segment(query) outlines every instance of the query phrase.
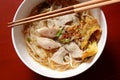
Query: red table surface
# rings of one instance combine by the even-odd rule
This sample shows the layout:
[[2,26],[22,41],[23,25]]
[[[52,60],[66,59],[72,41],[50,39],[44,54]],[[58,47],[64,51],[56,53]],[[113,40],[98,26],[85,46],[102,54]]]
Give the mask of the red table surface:
[[[68,79],[75,80],[112,80],[120,80],[120,3],[116,3],[118,4],[115,4],[103,7],[102,8],[105,14],[107,21],[108,29],[108,33],[107,42],[103,52],[101,56],[95,64],[88,70],[81,74],[74,77]],[[8,22],[12,21],[13,18],[16,11],[22,0],[0,0],[0,80],[52,80],[52,79],[41,76],[32,71],[22,63],[22,62],[17,56],[12,43],[11,34],[11,28],[8,28],[7,25]]]

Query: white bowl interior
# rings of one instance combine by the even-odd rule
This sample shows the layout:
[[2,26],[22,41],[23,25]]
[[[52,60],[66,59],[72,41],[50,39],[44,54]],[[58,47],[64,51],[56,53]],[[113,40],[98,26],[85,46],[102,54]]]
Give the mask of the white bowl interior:
[[[107,34],[107,27],[105,17],[103,13],[100,9],[92,9],[91,11],[92,13],[98,21],[101,26],[102,31],[102,35],[98,44],[98,48],[99,48],[98,52],[95,56],[91,62],[82,63],[79,67],[75,69],[69,70],[63,72],[59,72],[54,70],[52,70],[41,65],[32,59],[28,52],[27,52],[24,40],[23,33],[22,34],[23,27],[22,25],[18,26],[12,28],[12,38],[14,47],[18,55],[25,65],[35,72],[39,74],[47,77],[56,78],[65,78],[74,76],[79,74],[85,71],[93,65],[97,60],[100,56],[104,48],[106,42]],[[18,9],[15,15],[14,20],[14,21],[28,16],[30,13],[32,8],[34,7],[41,2],[45,0],[25,0],[27,1],[23,1],[23,2]]]

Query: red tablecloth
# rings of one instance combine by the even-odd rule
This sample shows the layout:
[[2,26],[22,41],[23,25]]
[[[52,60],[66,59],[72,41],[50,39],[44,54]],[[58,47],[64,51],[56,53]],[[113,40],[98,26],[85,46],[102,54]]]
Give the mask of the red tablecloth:
[[[23,0],[0,0],[0,80],[53,80],[37,74],[32,71],[23,64],[16,54],[16,53],[13,46],[11,36],[11,28],[8,28],[7,25],[8,22],[12,21],[14,15],[18,7],[22,1]],[[120,3],[118,3],[116,4],[110,5],[102,8],[105,14],[107,20],[108,28],[108,36],[106,45],[102,54],[98,61],[88,70],[85,72],[79,75],[69,79],[74,80],[95,80],[120,80]]]

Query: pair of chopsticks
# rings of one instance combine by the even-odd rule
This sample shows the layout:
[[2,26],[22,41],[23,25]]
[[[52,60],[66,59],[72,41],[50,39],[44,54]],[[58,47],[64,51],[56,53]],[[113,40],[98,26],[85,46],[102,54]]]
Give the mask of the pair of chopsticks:
[[35,21],[47,19],[60,16],[73,13],[79,12],[85,10],[91,9],[104,6],[107,5],[120,2],[120,0],[91,0],[86,2],[85,2],[70,6],[56,10],[45,13],[40,14],[33,16],[25,18],[18,20],[17,20],[13,22],[8,23],[8,27],[11,27],[23,24],[33,22]]

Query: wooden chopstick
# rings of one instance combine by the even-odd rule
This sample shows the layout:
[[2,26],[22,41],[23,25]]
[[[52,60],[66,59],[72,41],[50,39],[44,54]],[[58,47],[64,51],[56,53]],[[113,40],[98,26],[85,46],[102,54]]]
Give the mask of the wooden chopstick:
[[41,20],[50,18],[59,16],[67,14],[69,14],[82,11],[85,10],[99,7],[104,6],[106,5],[115,3],[120,2],[120,0],[94,0],[86,2],[79,4],[75,5],[64,8],[63,8],[53,11],[46,13],[45,13],[38,15],[30,17],[24,19],[18,20],[17,21],[8,23],[10,25],[8,27],[19,25],[31,22]]
[[17,23],[23,21],[29,20],[35,18],[44,16],[56,13],[68,10],[81,7],[84,6],[91,5],[89,4],[94,4],[105,0],[91,0],[93,1],[82,2],[84,3],[73,5],[74,6],[70,6],[56,10],[45,13],[33,16],[22,19],[12,22],[11,22],[7,24]]
[[[7,27],[15,26],[16,25],[20,25],[20,22],[27,21],[21,24],[27,23],[28,21],[27,20],[31,20],[30,23],[31,22],[35,21],[33,20],[32,19],[38,18],[39,17],[43,17],[44,16],[53,14],[58,13],[64,11],[70,10],[76,8],[83,7],[81,6],[86,6],[92,4],[93,4],[104,1],[106,0],[91,0],[93,1],[89,1],[78,4],[71,6],[70,6],[56,10],[45,13],[33,16],[22,19],[12,22],[8,23],[9,26]],[[18,22],[19,24],[17,24]]]

